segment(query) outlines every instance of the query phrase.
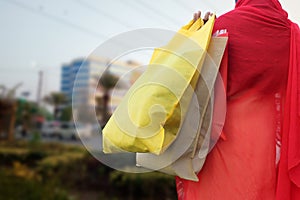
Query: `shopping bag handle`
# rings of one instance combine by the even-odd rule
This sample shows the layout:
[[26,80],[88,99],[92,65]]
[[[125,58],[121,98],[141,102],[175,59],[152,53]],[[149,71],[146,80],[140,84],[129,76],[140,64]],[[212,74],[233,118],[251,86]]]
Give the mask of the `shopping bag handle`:
[[204,24],[204,20],[201,18],[200,18],[195,21],[194,22],[190,27],[188,30],[191,31],[196,31],[200,29]]
[[197,21],[192,20],[187,24],[181,28],[182,30],[191,31],[195,31],[199,29],[203,26],[204,22],[203,19],[200,18],[196,20]]
[[[196,21],[192,20],[186,25],[181,28],[183,30],[187,31],[194,32],[200,29],[205,23],[203,19],[202,18],[198,18]],[[214,18],[215,18],[215,14],[213,14],[213,15],[209,17],[209,19],[213,17]]]

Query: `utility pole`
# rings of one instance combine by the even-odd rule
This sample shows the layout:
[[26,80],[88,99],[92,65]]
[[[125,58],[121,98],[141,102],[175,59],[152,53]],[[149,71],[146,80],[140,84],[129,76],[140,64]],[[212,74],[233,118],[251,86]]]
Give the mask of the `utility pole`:
[[43,79],[43,72],[44,71],[40,70],[38,76],[39,76],[38,80],[37,95],[37,107],[39,107],[41,102],[42,89]]

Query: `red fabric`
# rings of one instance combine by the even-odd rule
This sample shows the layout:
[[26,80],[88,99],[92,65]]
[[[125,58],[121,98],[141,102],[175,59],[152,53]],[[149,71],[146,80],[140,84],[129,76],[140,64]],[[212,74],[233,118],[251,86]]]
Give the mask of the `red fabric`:
[[[226,120],[223,132],[226,136],[226,140],[220,139],[208,156],[202,170],[198,175],[199,183],[176,178],[179,200],[205,200],[209,199],[236,200],[244,199],[253,200],[300,200],[300,66],[299,62],[300,56],[300,34],[298,26],[288,20],[287,15],[277,0],[239,0],[234,10],[219,17],[215,24],[215,30],[227,29],[229,33],[228,52],[228,70],[227,74],[221,71],[222,75],[227,81],[227,111]],[[281,153],[280,162],[276,166],[276,144],[281,144]]]
[[277,193],[276,200],[288,199],[300,199],[300,59],[300,32],[299,27],[295,24],[291,23],[291,37],[289,74],[286,99],[283,129],[282,140],[281,160],[280,161],[278,176]]

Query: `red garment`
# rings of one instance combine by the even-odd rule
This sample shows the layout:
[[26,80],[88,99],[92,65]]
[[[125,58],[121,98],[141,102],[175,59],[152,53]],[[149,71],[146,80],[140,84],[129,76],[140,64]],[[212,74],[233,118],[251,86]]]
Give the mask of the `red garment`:
[[[287,19],[287,14],[281,7],[280,3],[276,0],[239,0],[234,10],[219,17],[215,24],[214,30],[227,29],[229,33],[228,52],[228,74],[222,73],[223,78],[227,79],[227,112],[224,130],[226,140],[220,139],[208,156],[205,164],[198,175],[199,183],[176,178],[178,196],[179,200],[206,200],[210,199],[221,200],[300,200],[300,62],[300,32],[298,26]],[[276,166],[276,145],[281,147],[280,163]]]
[[278,174],[277,188],[277,192],[276,199],[279,200],[300,199],[300,32],[299,27],[295,24],[291,23],[291,33],[290,60],[288,81],[285,108],[283,129],[282,140],[282,144],[281,157]]

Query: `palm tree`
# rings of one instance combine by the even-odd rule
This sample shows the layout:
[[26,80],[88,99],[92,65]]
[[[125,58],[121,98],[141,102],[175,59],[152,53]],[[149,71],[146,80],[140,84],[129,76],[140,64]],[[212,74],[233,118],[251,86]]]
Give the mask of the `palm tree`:
[[23,84],[19,83],[11,89],[7,89],[4,85],[0,85],[0,89],[2,90],[0,96],[0,137],[3,133],[6,134],[7,139],[11,141],[14,139],[14,127],[16,115],[16,104],[15,93],[18,88]]
[[100,101],[98,100],[97,102],[102,104],[103,105],[99,107],[102,107],[102,123],[105,124],[108,120],[110,116],[110,114],[108,110],[108,106],[111,96],[110,92],[116,85],[119,80],[119,77],[113,74],[108,70],[106,70],[102,75],[100,79],[99,80],[98,86],[100,86],[103,92],[102,100]]
[[64,93],[58,92],[53,92],[49,94],[51,95],[45,96],[43,100],[48,104],[54,107],[54,118],[57,119],[59,118],[60,111],[62,106],[63,106],[68,102],[68,98],[67,97]]
[[20,83],[16,84],[13,88],[9,89],[5,88],[7,87],[3,85],[0,85],[0,89],[2,90],[0,95],[0,99],[8,101],[13,101],[15,100],[15,96],[16,90],[24,83]]

